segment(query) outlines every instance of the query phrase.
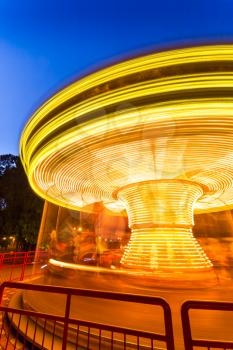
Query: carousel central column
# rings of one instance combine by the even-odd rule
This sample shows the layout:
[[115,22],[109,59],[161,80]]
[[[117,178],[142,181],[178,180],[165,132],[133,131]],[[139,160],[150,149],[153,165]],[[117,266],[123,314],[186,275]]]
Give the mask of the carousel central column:
[[195,203],[203,194],[203,190],[201,186],[194,182],[183,180],[155,180],[131,184],[120,189],[116,195],[125,205],[127,210],[129,221],[129,226],[132,232],[130,240],[122,258],[121,262],[124,267],[162,272],[163,271],[197,271],[209,270],[212,266],[210,261],[192,234],[193,218],[193,208]]

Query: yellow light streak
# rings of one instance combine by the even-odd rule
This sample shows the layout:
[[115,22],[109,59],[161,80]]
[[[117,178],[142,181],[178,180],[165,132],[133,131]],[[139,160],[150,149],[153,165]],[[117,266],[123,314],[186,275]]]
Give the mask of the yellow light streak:
[[[208,46],[180,49],[157,53],[133,59],[99,71],[76,82],[62,90],[50,99],[36,111],[25,127],[20,144],[20,154],[30,183],[35,192],[45,199],[62,206],[83,211],[93,211],[95,202],[102,202],[108,209],[121,212],[124,207],[129,215],[133,235],[121,261],[125,266],[152,269],[209,269],[211,264],[192,236],[193,210],[197,213],[216,211],[233,208],[233,45],[213,45]],[[127,191],[133,191],[130,198]],[[180,244],[182,248],[176,248]]]

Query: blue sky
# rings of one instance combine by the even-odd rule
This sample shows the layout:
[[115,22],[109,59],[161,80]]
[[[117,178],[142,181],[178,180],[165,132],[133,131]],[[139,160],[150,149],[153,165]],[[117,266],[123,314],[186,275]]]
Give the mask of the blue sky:
[[32,112],[48,97],[57,90],[80,75],[98,67],[113,61],[146,51],[152,51],[159,48],[200,42],[233,41],[233,0],[143,0],[139,1],[135,0],[92,0],[88,1],[72,0],[37,0],[0,0],[0,130],[0,154],[10,153],[18,154],[18,141],[24,125]]

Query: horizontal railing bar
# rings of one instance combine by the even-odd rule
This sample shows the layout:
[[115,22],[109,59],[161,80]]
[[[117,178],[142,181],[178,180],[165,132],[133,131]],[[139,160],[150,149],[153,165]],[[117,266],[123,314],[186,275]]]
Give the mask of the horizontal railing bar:
[[92,328],[100,329],[104,330],[111,331],[118,333],[126,333],[129,335],[133,335],[146,338],[153,338],[157,340],[166,341],[166,336],[161,334],[148,332],[139,330],[135,330],[128,328],[115,326],[113,325],[107,325],[99,323],[70,318],[66,319],[64,316],[59,316],[32,311],[28,310],[24,310],[5,307],[0,307],[0,312],[4,312],[32,317],[42,318],[46,319],[55,320],[59,322],[63,323],[67,320],[67,323],[77,325],[84,326]]
[[161,334],[138,330],[134,330],[130,328],[121,327],[113,325],[107,325],[100,323],[93,322],[89,321],[85,321],[80,319],[75,319],[71,318],[65,319],[65,317],[56,315],[46,314],[39,312],[27,310],[19,310],[12,308],[4,307],[0,307],[0,312],[4,312],[17,314],[21,314],[26,316],[42,318],[54,320],[64,323],[66,321],[70,324],[78,325],[83,326],[99,329],[108,330],[112,330],[115,332],[120,332],[129,334],[134,335],[136,335],[147,338],[156,337],[157,340],[161,340],[165,342],[166,336]]
[[187,301],[183,303],[182,308],[182,309],[186,309],[187,311],[190,309],[197,309],[210,310],[229,311],[233,311],[233,303],[229,302],[208,301],[202,301],[195,300],[191,301]]
[[90,321],[85,321],[78,319],[78,320],[71,318],[70,318],[68,322],[68,323],[73,324],[79,324],[77,325],[104,330],[111,331],[118,333],[127,333],[127,335],[132,335],[147,338],[153,338],[157,340],[166,341],[166,336],[161,334],[144,331],[131,329],[131,328],[120,327],[112,325],[107,325],[99,323],[92,322]]
[[47,314],[39,312],[29,310],[15,309],[13,308],[0,306],[0,312],[3,312],[15,314],[27,316],[34,317],[49,319],[58,321],[63,322],[65,322],[65,317],[63,316]]
[[156,337],[157,340],[165,341],[166,339],[165,335],[162,335],[158,333],[153,333],[145,331],[137,330],[129,329],[131,328],[120,327],[112,325],[107,325],[100,323],[71,318],[66,319],[64,316],[54,315],[28,310],[16,309],[8,307],[0,306],[0,312],[12,313],[15,314],[27,316],[31,317],[35,317],[53,320],[59,321],[64,323],[66,320],[69,324],[73,324],[83,326],[100,329],[106,330],[110,330],[116,332],[122,333],[126,333],[132,335],[136,335],[147,338]]
[[127,294],[111,292],[99,291],[100,290],[95,291],[88,289],[83,289],[77,288],[75,289],[67,287],[58,287],[49,285],[43,286],[45,285],[37,285],[25,283],[15,282],[3,282],[0,288],[0,293],[6,288],[11,288],[29,290],[47,292],[61,294],[68,294],[81,296],[88,297],[92,297],[104,299],[111,299],[121,301],[141,303],[161,306],[165,309],[171,310],[168,304],[163,298],[146,296],[134,294]]
[[217,341],[209,340],[197,339],[193,339],[192,342],[193,346],[205,347],[222,348],[228,348],[233,349],[233,342],[225,341]]

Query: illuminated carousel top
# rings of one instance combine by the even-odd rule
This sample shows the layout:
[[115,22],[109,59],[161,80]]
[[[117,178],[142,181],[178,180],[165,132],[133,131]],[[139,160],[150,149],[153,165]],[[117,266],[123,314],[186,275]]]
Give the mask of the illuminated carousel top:
[[172,50],[153,54],[129,60],[101,70],[79,80],[60,91],[52,97],[37,110],[27,124],[23,132],[20,145],[21,157],[31,185],[40,196],[56,204],[74,209],[88,211],[95,210],[95,203],[101,202],[110,210],[117,212],[123,210],[124,206],[118,195],[119,191],[129,185],[142,182],[173,180],[181,180],[199,184],[203,190],[203,194],[195,204],[195,212],[208,212],[233,208],[233,45],[215,45]]

